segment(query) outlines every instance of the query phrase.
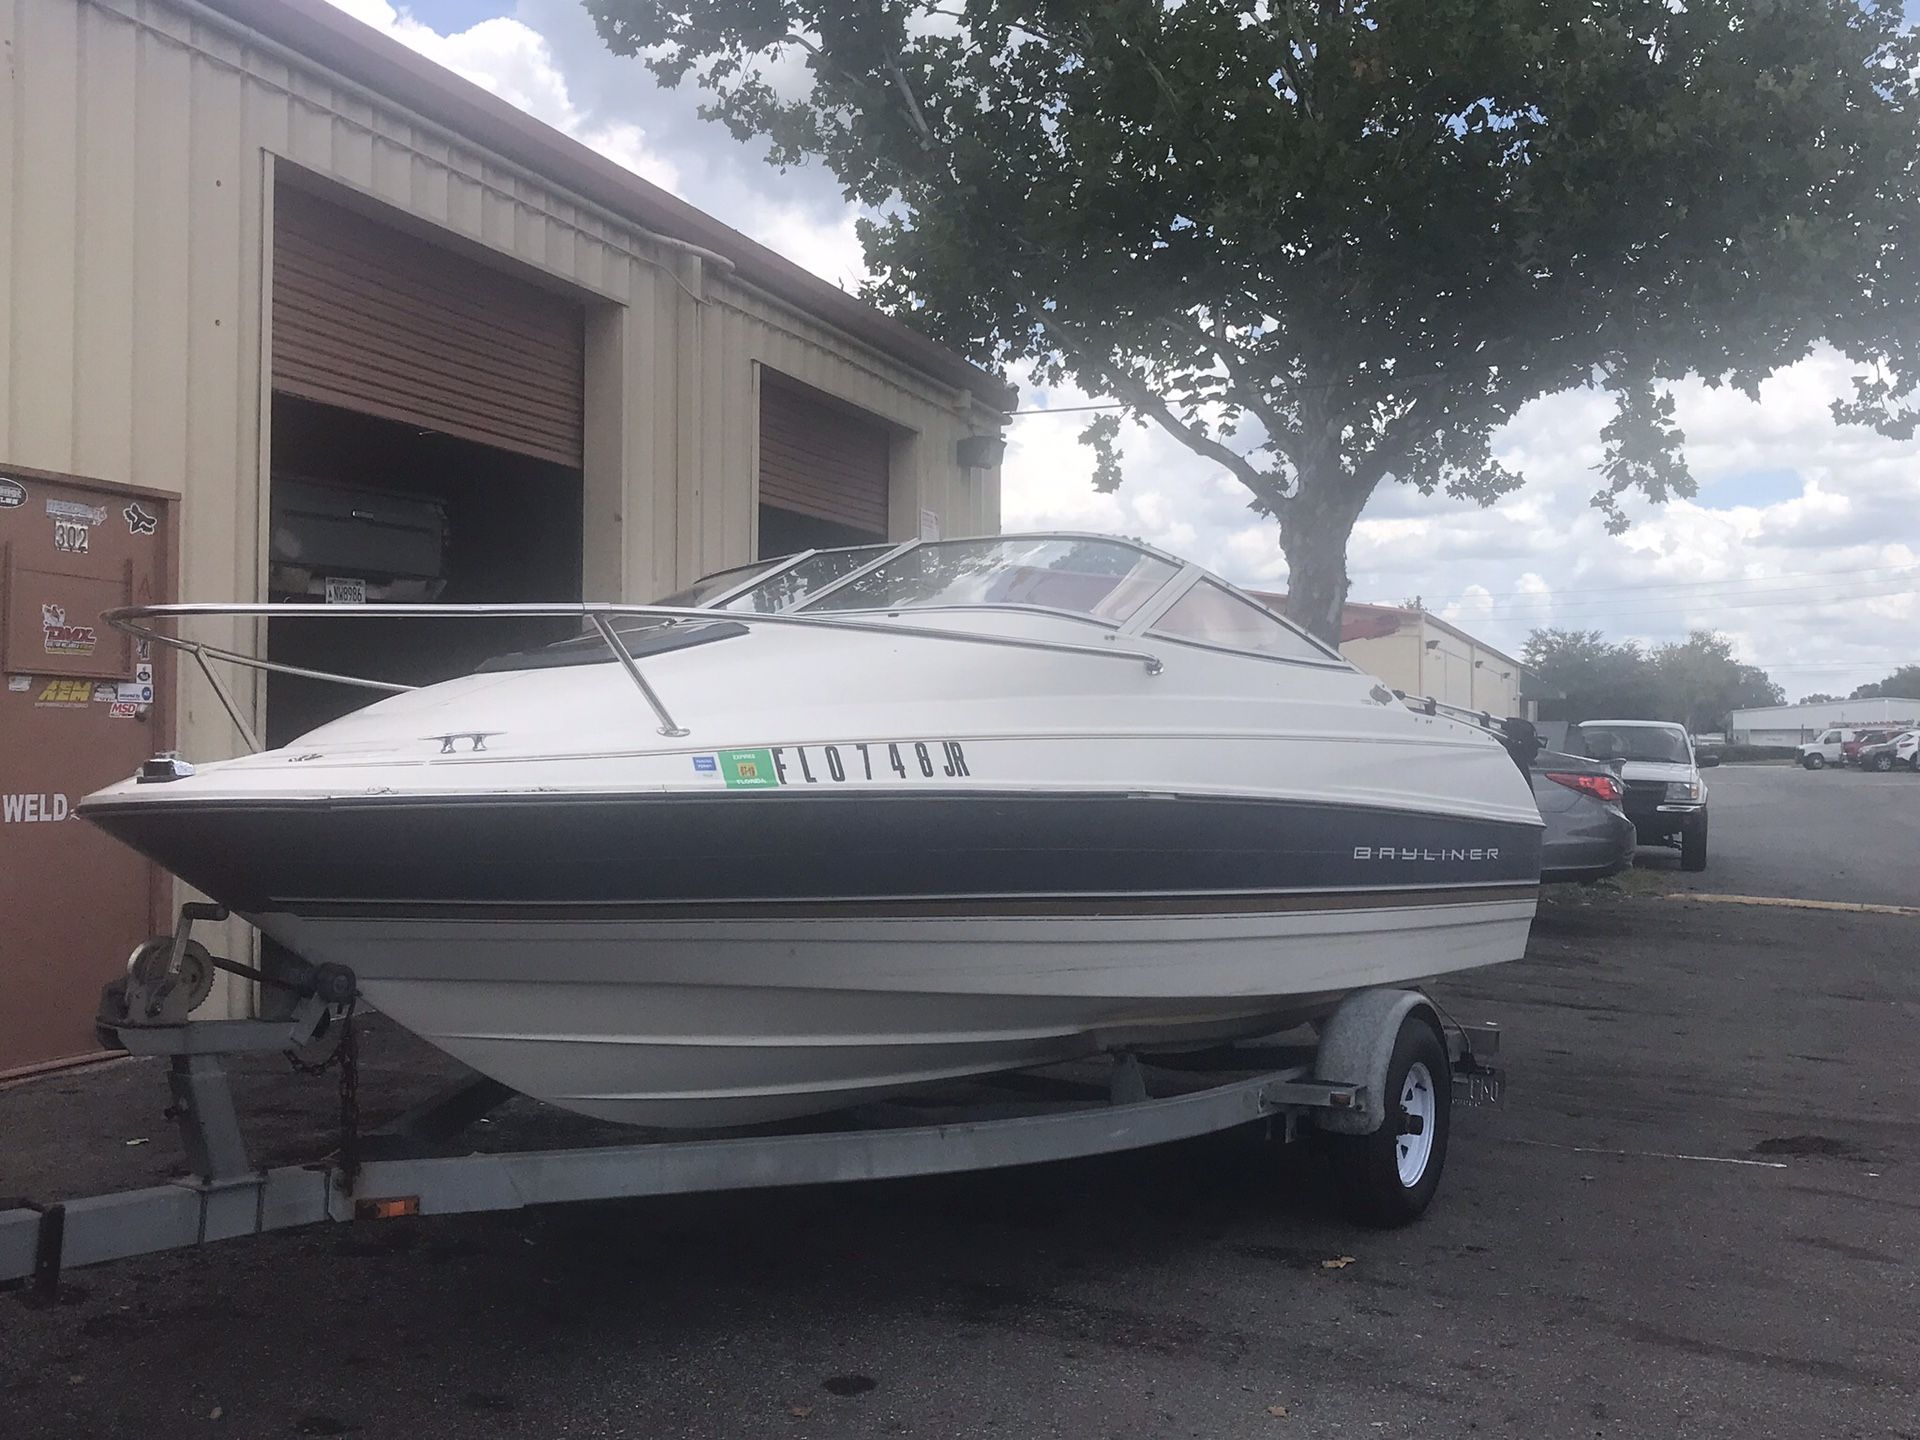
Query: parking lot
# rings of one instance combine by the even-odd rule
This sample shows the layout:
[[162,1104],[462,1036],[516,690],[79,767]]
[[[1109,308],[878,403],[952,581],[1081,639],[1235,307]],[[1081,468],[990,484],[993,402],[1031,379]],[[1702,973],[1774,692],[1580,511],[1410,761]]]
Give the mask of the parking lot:
[[[1238,1135],[1154,1153],[981,1176],[297,1232],[73,1273],[55,1305],[0,1294],[0,1433],[9,1436],[1076,1436],[1891,1436],[1920,1434],[1920,1119],[1911,1060],[1920,1009],[1920,915],[1720,904],[1687,893],[1920,906],[1920,778],[1728,766],[1712,772],[1713,852],[1705,874],[1682,876],[1669,852],[1652,852],[1625,890],[1557,895],[1542,911],[1526,961],[1434,987],[1460,1018],[1501,1020],[1512,1089],[1502,1108],[1459,1111],[1441,1198],[1414,1228],[1380,1235],[1341,1223],[1313,1155],[1264,1151]],[[178,1166],[157,1065],[128,1061],[0,1092],[0,1196],[150,1183]],[[248,1103],[284,1152],[325,1134],[333,1086],[287,1075],[261,1066]],[[377,1023],[368,1045],[367,1100],[405,1098],[411,1050]]]

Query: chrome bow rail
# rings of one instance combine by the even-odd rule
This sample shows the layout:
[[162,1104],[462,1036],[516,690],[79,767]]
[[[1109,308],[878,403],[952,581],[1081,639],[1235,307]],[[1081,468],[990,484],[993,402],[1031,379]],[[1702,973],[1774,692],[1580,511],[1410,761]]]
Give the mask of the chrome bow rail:
[[262,750],[261,742],[210,662],[218,661],[248,668],[389,693],[405,693],[418,687],[292,666],[165,632],[143,622],[201,617],[362,619],[377,618],[571,618],[583,620],[599,634],[657,718],[661,735],[678,738],[691,733],[674,719],[614,627],[617,618],[655,619],[670,624],[721,622],[863,632],[1122,660],[1142,665],[1151,676],[1161,673],[1161,659],[1145,651],[939,628],[808,615],[764,614],[717,609],[605,603],[397,604],[335,605],[304,603],[185,603],[114,608],[101,618],[117,630],[191,655],[251,751]]

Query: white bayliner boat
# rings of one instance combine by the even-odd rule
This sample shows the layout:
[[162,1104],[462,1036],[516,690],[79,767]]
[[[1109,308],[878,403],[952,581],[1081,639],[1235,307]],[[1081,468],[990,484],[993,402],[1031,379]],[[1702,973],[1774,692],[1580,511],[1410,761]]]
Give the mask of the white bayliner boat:
[[582,639],[489,662],[479,673],[386,698],[282,748],[200,768],[166,761],[87,799],[78,811],[312,962],[350,967],[365,998],[406,1028],[514,1090],[590,1115],[648,1125],[712,1127],[825,1111],[934,1080],[1028,1067],[1121,1047],[1188,1047],[1318,1019],[1353,991],[1519,957],[1535,910],[1541,823],[1524,776],[1496,739],[1459,717],[1413,711],[1377,682],[1212,575],[1128,540],[1039,535],[811,552],[714,576],[658,606],[171,606],[114,612],[115,623],[162,640],[154,621],[200,614],[570,614],[590,621]]

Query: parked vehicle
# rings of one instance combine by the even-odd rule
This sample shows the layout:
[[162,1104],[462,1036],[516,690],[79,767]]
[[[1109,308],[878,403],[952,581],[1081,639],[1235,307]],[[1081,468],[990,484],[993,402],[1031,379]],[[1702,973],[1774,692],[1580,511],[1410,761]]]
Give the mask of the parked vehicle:
[[1841,764],[1861,764],[1861,752],[1868,747],[1890,740],[1899,733],[1899,727],[1880,727],[1860,730],[1850,739],[1843,742],[1841,748]]
[[1536,757],[1529,771],[1534,797],[1546,825],[1542,853],[1542,881],[1546,883],[1589,883],[1630,868],[1637,843],[1635,828],[1622,809],[1626,787],[1609,763],[1547,750]]
[[1810,771],[1845,764],[1845,746],[1858,740],[1867,731],[1857,728],[1835,727],[1827,730],[1813,740],[1797,746],[1800,763]]
[[1625,792],[1622,809],[1635,828],[1639,845],[1659,844],[1680,849],[1682,870],[1697,872],[1706,869],[1709,823],[1707,787],[1700,771],[1720,764],[1717,754],[1696,755],[1686,727],[1676,723],[1640,720],[1588,720],[1568,728],[1568,749],[1604,763],[1618,761]]
[[1920,768],[1920,764],[1916,764],[1916,757],[1920,755],[1920,730],[1906,730],[1869,744],[1864,744],[1857,754],[1856,762],[1862,769],[1886,773],[1899,766],[1910,768]]

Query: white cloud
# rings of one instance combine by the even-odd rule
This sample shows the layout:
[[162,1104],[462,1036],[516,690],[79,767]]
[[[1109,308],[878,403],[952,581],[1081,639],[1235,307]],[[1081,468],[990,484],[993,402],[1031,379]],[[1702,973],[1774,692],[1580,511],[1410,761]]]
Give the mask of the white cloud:
[[[1526,407],[1496,440],[1500,459],[1527,475],[1527,487],[1490,508],[1390,485],[1374,496],[1348,550],[1355,599],[1395,602],[1416,597],[1493,644],[1518,651],[1533,627],[1591,629],[1650,645],[1683,637],[1692,628],[1716,628],[1732,637],[1744,659],[1766,665],[1791,695],[1848,689],[1920,657],[1920,570],[1920,527],[1920,445],[1833,423],[1827,406],[1848,391],[1846,362],[1824,350],[1766,382],[1757,401],[1695,382],[1677,388],[1677,411],[1702,495],[1662,506],[1630,501],[1631,529],[1611,537],[1590,504],[1608,401],[1588,391],[1554,395]],[[1005,468],[1006,524],[1110,529],[1163,542],[1177,522],[1193,531],[1192,557],[1242,582],[1285,584],[1275,524],[1247,513],[1244,493],[1218,470],[1159,434],[1124,427],[1125,481],[1112,496],[1091,491],[1091,457],[1072,439],[1088,415],[1019,417]],[[1056,406],[1091,402],[1063,390],[1047,397]]]

